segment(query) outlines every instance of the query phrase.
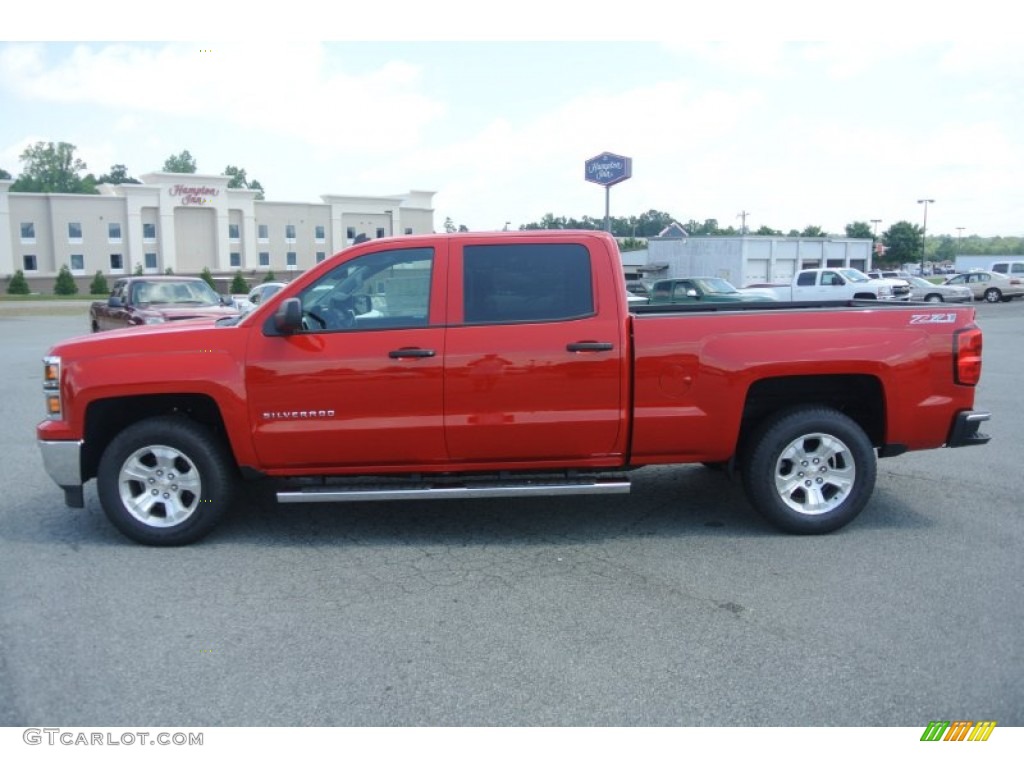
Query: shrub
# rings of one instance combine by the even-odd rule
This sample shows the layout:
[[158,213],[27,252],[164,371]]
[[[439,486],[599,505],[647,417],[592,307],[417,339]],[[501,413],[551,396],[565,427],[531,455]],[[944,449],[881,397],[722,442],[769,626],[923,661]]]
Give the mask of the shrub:
[[245,279],[241,270],[239,269],[235,274],[229,289],[229,293],[236,294],[243,294],[248,293],[250,287],[248,283]]
[[17,270],[8,281],[7,293],[13,295],[27,295],[31,292],[22,270]]
[[90,285],[90,293],[94,295],[107,295],[109,292],[108,284],[102,272],[98,269]]
[[208,267],[204,267],[200,275],[201,278],[212,288],[216,291],[216,288],[211,271]]
[[269,270],[262,281],[264,283],[273,282],[277,280],[272,270]]
[[78,287],[74,279],[68,266],[66,264],[61,267],[53,289],[54,294],[65,296],[74,295],[78,293]]

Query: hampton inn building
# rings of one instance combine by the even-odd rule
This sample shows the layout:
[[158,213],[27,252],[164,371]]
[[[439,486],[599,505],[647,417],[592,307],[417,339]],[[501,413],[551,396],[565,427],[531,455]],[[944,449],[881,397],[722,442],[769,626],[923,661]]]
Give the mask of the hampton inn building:
[[228,176],[167,173],[141,175],[141,184],[100,185],[98,194],[10,193],[11,180],[0,180],[0,278],[6,279],[20,268],[34,290],[49,291],[60,268],[66,264],[84,289],[98,270],[110,277],[141,270],[145,273],[199,274],[206,267],[217,277],[231,277],[239,268],[248,279],[271,270],[281,279],[300,272],[360,239],[433,232],[433,191],[416,191],[385,197],[321,195],[322,203],[293,203],[255,200],[256,191],[228,188]]

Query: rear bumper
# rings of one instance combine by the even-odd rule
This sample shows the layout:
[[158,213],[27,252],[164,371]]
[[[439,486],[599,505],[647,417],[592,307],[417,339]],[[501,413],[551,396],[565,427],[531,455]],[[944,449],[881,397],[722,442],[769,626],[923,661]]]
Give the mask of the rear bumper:
[[986,444],[990,440],[990,436],[979,431],[980,425],[991,418],[991,413],[980,411],[962,411],[956,415],[947,443],[947,447],[961,447]]

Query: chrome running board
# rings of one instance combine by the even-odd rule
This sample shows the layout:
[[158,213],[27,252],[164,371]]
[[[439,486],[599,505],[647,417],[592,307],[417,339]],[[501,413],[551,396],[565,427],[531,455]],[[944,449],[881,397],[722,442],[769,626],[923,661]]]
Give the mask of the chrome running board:
[[452,478],[382,481],[345,484],[324,484],[276,492],[279,503],[316,503],[416,500],[435,499],[474,499],[609,494],[630,493],[631,481],[623,475],[588,475],[568,478],[561,475],[550,477],[532,476],[520,480],[508,477],[490,478]]

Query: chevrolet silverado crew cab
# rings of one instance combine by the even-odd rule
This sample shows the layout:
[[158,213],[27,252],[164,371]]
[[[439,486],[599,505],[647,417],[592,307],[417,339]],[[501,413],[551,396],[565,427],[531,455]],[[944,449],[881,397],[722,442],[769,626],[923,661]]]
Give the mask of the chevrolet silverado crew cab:
[[866,506],[875,484],[877,458],[914,450],[985,443],[979,427],[990,415],[973,407],[981,368],[982,335],[970,307],[943,308],[882,302],[756,303],[628,307],[618,247],[610,236],[601,232],[540,231],[410,236],[357,243],[306,272],[243,317],[174,322],[71,339],[55,345],[44,358],[45,419],[36,428],[44,464],[72,507],[84,506],[84,483],[95,477],[100,504],[113,525],[130,538],[155,546],[189,543],[208,533],[230,506],[242,479],[268,478],[280,503],[624,493],[630,489],[628,470],[646,465],[697,463],[726,466],[741,479],[751,504],[782,530],[819,534],[844,526]]
[[746,290],[761,294],[770,290],[779,301],[853,300],[908,301],[911,293],[909,285],[903,279],[872,278],[856,269],[839,267],[822,269],[808,269],[797,272],[790,285],[764,285],[752,286]]

